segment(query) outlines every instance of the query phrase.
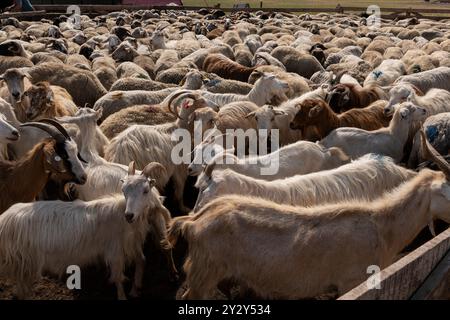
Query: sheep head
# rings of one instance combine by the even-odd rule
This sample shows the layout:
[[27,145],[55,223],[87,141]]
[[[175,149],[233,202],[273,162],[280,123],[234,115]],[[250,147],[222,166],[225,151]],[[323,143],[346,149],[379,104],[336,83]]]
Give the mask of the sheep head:
[[278,108],[276,108],[270,105],[266,105],[259,108],[259,109],[249,113],[244,118],[253,118],[257,124],[257,128],[263,130],[270,130],[274,127],[274,122],[277,116],[286,116],[287,114],[286,112]]
[[24,79],[26,78],[31,79],[31,77],[28,72],[27,72],[22,69],[17,68],[7,69],[4,74],[0,75],[0,79],[6,82],[8,89],[10,93],[11,99],[14,103],[20,103],[23,97],[24,93],[24,86],[25,88]]

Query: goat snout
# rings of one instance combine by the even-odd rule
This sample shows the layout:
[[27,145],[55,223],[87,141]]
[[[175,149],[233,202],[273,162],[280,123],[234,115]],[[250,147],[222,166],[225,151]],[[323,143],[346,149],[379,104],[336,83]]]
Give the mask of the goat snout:
[[126,212],[125,214],[125,218],[128,223],[132,223],[134,219],[134,214],[132,213]]
[[21,95],[20,96],[20,92],[12,92],[12,95],[15,100],[19,100]]
[[17,130],[14,130],[11,132],[11,136],[7,139],[13,141],[17,141],[19,139],[20,135],[18,131]]

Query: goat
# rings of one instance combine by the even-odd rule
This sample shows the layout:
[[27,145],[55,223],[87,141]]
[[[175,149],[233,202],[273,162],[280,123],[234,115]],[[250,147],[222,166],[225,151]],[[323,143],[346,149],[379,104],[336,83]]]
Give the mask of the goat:
[[32,121],[36,121],[45,118],[52,118],[75,114],[78,109],[74,103],[71,96],[65,89],[58,86],[52,86],[47,82],[43,81],[32,85],[24,94],[25,98],[24,105],[26,112],[27,120]]
[[[196,176],[200,174],[205,166],[212,162],[216,163],[215,170],[229,168],[236,172],[252,177],[270,181],[289,177],[295,175],[300,175],[338,167],[351,161],[340,149],[336,148],[325,149],[317,144],[305,141],[300,141],[281,148],[269,154],[265,155],[242,158],[237,158],[234,154],[234,148],[227,150],[222,145],[222,136],[217,136],[211,135],[194,148],[193,153],[193,159],[188,168],[189,175]],[[276,168],[276,174],[263,174],[265,169],[269,172],[269,168]],[[226,162],[220,161],[221,158],[226,159]]]
[[393,84],[399,84],[408,83],[413,85],[417,88],[424,93],[433,88],[440,89],[450,91],[450,67],[443,66],[434,69],[403,76],[399,77]]
[[[376,101],[366,108],[358,109],[351,109],[341,114],[336,114],[326,102],[322,100],[305,100],[298,105],[298,111],[290,125],[290,129],[300,129],[305,132],[312,127],[319,133],[319,140],[328,135],[331,131],[339,127],[355,127],[370,131],[388,126],[392,116],[386,116],[384,113],[384,107],[387,102],[383,100]],[[309,138],[304,135],[304,140]]]
[[195,215],[175,218],[169,228],[169,240],[173,246],[181,235],[188,241],[189,251],[184,267],[188,290],[183,294],[182,299],[210,299],[221,280],[235,279],[254,290],[257,295],[263,298],[287,298],[296,299],[313,298],[323,294],[341,295],[367,279],[367,266],[376,265],[383,269],[395,261],[398,255],[419,233],[426,226],[432,224],[434,219],[441,219],[450,224],[450,207],[449,194],[450,166],[429,147],[430,153],[443,172],[436,172],[426,169],[410,180],[374,201],[355,200],[306,208],[288,205],[280,205],[264,199],[236,195],[222,197],[211,202]]
[[345,83],[345,84],[340,83],[334,86],[329,92],[326,100],[335,113],[341,113],[346,111],[352,108],[361,108],[365,107],[374,102],[378,100],[388,100],[388,96],[383,90],[382,88],[376,85],[371,85],[366,87],[362,87],[358,85]]
[[135,175],[134,167],[131,163],[128,175],[124,178],[123,189],[124,196],[116,195],[88,202],[77,201],[73,202],[49,201],[42,201],[31,204],[15,204],[0,217],[0,274],[12,277],[17,283],[18,298],[26,298],[29,294],[33,283],[45,270],[62,276],[69,265],[83,266],[97,261],[100,256],[112,270],[110,279],[116,286],[118,299],[126,299],[123,286],[125,265],[133,261],[136,267],[131,295],[137,296],[142,283],[145,260],[142,248],[151,224],[154,228],[161,245],[169,260],[172,274],[177,274],[171,256],[171,247],[166,238],[166,226],[170,220],[170,213],[162,205],[158,193],[154,188],[155,180],[151,178],[152,166],[146,167],[142,175]]
[[376,153],[392,157],[397,162],[401,161],[403,154],[403,149],[408,138],[409,133],[412,128],[415,121],[420,121],[425,120],[427,113],[426,109],[417,106],[411,103],[407,102],[396,109],[390,124],[387,128],[383,128],[373,131],[368,131],[357,128],[338,128],[334,130],[319,143],[326,147],[339,147],[353,159],[357,158],[368,153]]
[[[16,202],[29,202],[34,201],[38,194],[42,191],[52,175],[54,175],[63,180],[82,184],[86,182],[86,174],[80,161],[77,146],[62,127],[53,127],[44,123],[31,122],[21,126],[33,126],[45,131],[53,138],[37,144],[26,156],[14,162],[6,161],[0,161],[0,178],[2,182],[0,186],[0,214]],[[23,182],[30,179],[34,182],[32,184]]]
[[229,169],[221,170],[214,170],[216,162],[209,164],[199,176],[195,185],[200,190],[194,210],[195,213],[212,200],[226,194],[250,194],[282,204],[309,206],[325,203],[330,203],[353,199],[374,199],[388,189],[392,189],[415,174],[411,171],[395,165],[391,158],[374,155],[367,155],[353,162],[331,170],[312,173],[305,175],[301,175],[270,181],[252,178]]

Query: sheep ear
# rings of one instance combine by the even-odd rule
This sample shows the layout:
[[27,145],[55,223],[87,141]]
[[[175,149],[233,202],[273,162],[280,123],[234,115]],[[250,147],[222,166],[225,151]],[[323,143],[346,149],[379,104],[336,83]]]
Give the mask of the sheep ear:
[[128,167],[128,173],[129,177],[130,175],[134,175],[135,173],[135,162],[133,161],[131,161]]
[[247,118],[254,117],[255,115],[255,111],[249,113],[244,117]]
[[324,108],[320,105],[316,105],[316,106],[312,108],[309,112],[309,117],[311,118],[316,117],[322,110]]
[[0,75],[0,81],[3,80],[4,80],[4,74]]

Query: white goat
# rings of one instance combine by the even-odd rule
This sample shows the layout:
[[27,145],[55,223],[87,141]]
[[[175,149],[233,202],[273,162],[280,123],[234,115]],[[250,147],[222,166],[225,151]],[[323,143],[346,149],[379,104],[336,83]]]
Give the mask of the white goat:
[[391,115],[396,107],[398,107],[401,102],[409,101],[418,106],[425,108],[428,116],[450,111],[450,92],[442,89],[431,89],[423,96],[417,95],[414,88],[411,84],[403,83],[395,85],[389,92],[390,98],[384,110],[386,115]]
[[353,162],[331,170],[316,172],[305,175],[298,175],[288,178],[270,181],[255,179],[228,169],[222,170],[214,170],[215,162],[209,164],[197,179],[196,186],[200,191],[194,210],[196,212],[215,198],[228,194],[249,194],[273,201],[277,203],[304,206],[309,206],[326,203],[331,203],[353,199],[373,199],[385,192],[397,186],[402,182],[414,176],[414,172],[396,165],[391,158],[374,155],[367,155]]
[[372,153],[388,156],[393,158],[395,162],[400,162],[403,156],[403,149],[413,125],[414,122],[423,120],[427,117],[427,112],[425,108],[419,107],[409,102],[406,102],[396,109],[390,123],[389,127],[371,131],[355,128],[344,127],[335,129],[319,143],[328,148],[333,147],[339,147],[348,155],[353,159],[355,159],[365,154]]
[[[299,175],[306,174],[323,170],[333,169],[349,162],[350,160],[340,149],[336,148],[326,149],[315,143],[304,141],[300,141],[281,148],[267,155],[256,156],[252,156],[244,158],[237,158],[234,154],[234,148],[227,150],[223,148],[222,136],[217,136],[211,135],[194,148],[193,153],[194,155],[193,160],[188,167],[188,171],[190,175],[195,176],[199,175],[207,164],[214,162],[216,163],[215,170],[229,168],[236,172],[243,174],[250,177],[266,180],[275,180],[289,177],[295,175]],[[220,161],[222,158],[227,161]]]
[[223,106],[229,103],[239,101],[250,101],[259,106],[269,103],[276,97],[281,98],[282,101],[288,100],[284,93],[290,88],[287,83],[277,79],[275,75],[265,74],[257,80],[250,92],[246,95],[227,93],[223,94],[207,92],[208,91],[197,91],[204,97],[213,101],[220,106]]
[[434,69],[412,74],[402,76],[397,79],[394,84],[409,83],[415,86],[423,92],[425,93],[429,90],[435,88],[443,89],[450,91],[450,67],[439,67]]
[[[29,296],[33,282],[39,278],[44,271],[62,275],[70,265],[84,266],[97,261],[100,256],[111,269],[111,280],[116,286],[118,299],[126,299],[123,287],[125,264],[132,262],[137,265],[131,295],[136,296],[141,286],[145,262],[142,248],[151,223],[157,232],[162,247],[171,256],[171,248],[166,238],[166,225],[170,220],[170,213],[162,205],[157,191],[153,187],[156,181],[151,178],[152,164],[145,168],[142,175],[135,175],[134,168],[130,163],[129,175],[124,178],[123,189],[124,195],[115,195],[105,198],[88,202],[77,201],[73,202],[49,201],[13,205],[0,216],[0,275],[13,278],[17,283],[19,299]],[[171,266],[172,272],[176,272],[172,261]]]

